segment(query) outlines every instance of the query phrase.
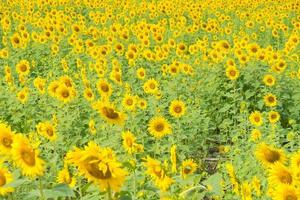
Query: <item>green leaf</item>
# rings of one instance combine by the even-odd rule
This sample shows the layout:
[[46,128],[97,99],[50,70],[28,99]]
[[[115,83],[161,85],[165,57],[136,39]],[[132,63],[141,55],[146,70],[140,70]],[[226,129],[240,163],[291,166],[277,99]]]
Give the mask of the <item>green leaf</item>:
[[214,174],[209,177],[202,183],[206,185],[207,186],[212,186],[212,190],[210,192],[214,194],[215,195],[221,195],[222,193],[222,185],[221,187],[222,175],[220,173],[216,173]]

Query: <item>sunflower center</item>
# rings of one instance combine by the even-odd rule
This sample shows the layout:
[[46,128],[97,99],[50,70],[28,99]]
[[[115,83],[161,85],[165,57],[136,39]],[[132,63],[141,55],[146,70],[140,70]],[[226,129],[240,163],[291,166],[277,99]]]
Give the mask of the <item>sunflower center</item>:
[[190,166],[186,166],[188,167],[185,167],[183,171],[185,175],[186,174],[189,174],[192,170]]
[[50,128],[47,129],[47,133],[49,136],[53,136],[54,134],[52,129]]
[[287,184],[291,184],[292,182],[292,177],[290,173],[288,172],[283,172],[283,173],[279,178],[281,183]]
[[268,96],[268,101],[271,103],[275,102],[275,98],[271,96],[269,98]]
[[126,144],[130,147],[134,146],[133,145],[133,141],[129,138],[126,139]]
[[231,70],[230,73],[231,76],[235,76],[236,75],[236,71],[235,70]]
[[181,106],[176,106],[174,109],[175,112],[177,113],[181,113],[182,109]]
[[91,157],[87,159],[88,164],[87,162],[86,168],[90,175],[98,179],[108,179],[112,177],[111,171],[110,170],[108,166],[107,165],[107,170],[104,174],[103,171],[99,170],[99,165],[98,167],[99,162],[93,162],[98,158],[94,157]]
[[151,89],[155,89],[155,87],[156,87],[154,83],[150,83],[149,86]]
[[274,163],[280,159],[280,154],[278,152],[271,150],[266,150],[268,151],[264,152],[265,157],[268,162],[273,163]]
[[101,90],[104,92],[108,92],[109,91],[109,87],[105,84],[101,85]]
[[272,114],[271,117],[272,119],[276,119],[277,117],[277,115],[276,114]]
[[21,152],[21,157],[26,164],[30,166],[34,166],[36,161],[35,160],[35,152],[32,150],[23,150],[25,151]]
[[130,106],[133,105],[133,100],[131,99],[127,99],[126,104]]
[[6,176],[5,178],[4,174],[0,173],[0,187],[5,185],[6,183]]
[[12,140],[13,139],[5,137],[2,139],[2,143],[5,147],[10,148],[11,148]]
[[285,196],[284,200],[297,200],[298,198],[294,195],[296,194],[287,194],[289,195]]
[[104,106],[103,111],[106,117],[110,118],[111,119],[116,119],[120,116],[119,115],[118,113],[113,110],[115,109],[105,107]]
[[62,97],[67,98],[70,96],[69,91],[68,90],[64,90],[63,92],[62,90]]
[[19,38],[16,37],[13,39],[14,43],[19,44],[20,42]]
[[155,130],[158,132],[160,132],[164,130],[164,124],[160,123],[158,123],[157,125],[156,123]]
[[20,66],[20,71],[25,72],[26,72],[27,68],[27,66],[23,64],[23,65]]

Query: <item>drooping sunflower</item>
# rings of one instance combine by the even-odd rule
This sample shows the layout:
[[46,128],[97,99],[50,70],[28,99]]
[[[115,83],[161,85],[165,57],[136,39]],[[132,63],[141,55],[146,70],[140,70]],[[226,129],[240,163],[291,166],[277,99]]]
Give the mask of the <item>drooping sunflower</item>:
[[184,115],[185,114],[186,108],[184,102],[179,100],[173,100],[170,105],[169,110],[170,114],[174,117],[178,118]]
[[197,164],[191,159],[186,159],[188,160],[184,160],[182,163],[181,170],[181,174],[183,178],[185,178],[189,175],[194,173],[195,172],[197,168]]
[[274,111],[270,111],[268,114],[268,118],[270,123],[274,124],[279,121],[280,117],[280,114],[278,112]]
[[87,146],[83,149],[76,148],[72,151],[67,153],[66,160],[69,163],[74,165],[78,168],[80,175],[82,175],[90,181],[98,185],[101,191],[106,191],[110,187],[114,191],[119,191],[119,190],[123,183],[127,174],[125,170],[121,168],[121,164],[117,161],[114,152],[109,148],[102,148],[93,142],[89,142]]
[[0,123],[0,154],[3,155],[7,155],[9,156],[11,154],[12,146],[14,135],[11,129],[8,125],[4,123]]
[[148,129],[151,135],[158,139],[162,138],[163,137],[168,134],[171,134],[172,132],[172,128],[168,121],[163,117],[159,116],[157,117],[155,117],[150,120],[148,125]]
[[76,183],[76,178],[73,176],[72,175],[69,171],[68,167],[66,166],[61,170],[59,171],[57,177],[57,181],[58,183],[67,184],[68,186],[72,188],[75,187]]
[[126,118],[126,115],[122,112],[116,110],[114,106],[110,103],[106,101],[98,101],[93,104],[93,108],[99,112],[103,119],[112,124],[123,124]]
[[255,154],[257,158],[262,164],[265,167],[269,167],[273,166],[276,162],[282,163],[283,164],[286,160],[286,156],[283,150],[282,149],[278,149],[264,143],[260,143],[257,147],[255,153]]
[[287,185],[279,185],[281,186],[277,186],[275,190],[274,190],[272,194],[272,198],[275,200],[299,200],[300,198],[300,193],[298,189],[293,186]]
[[265,105],[269,107],[273,107],[277,105],[277,101],[276,96],[270,93],[266,95],[265,94],[264,99]]
[[261,126],[263,123],[263,119],[261,113],[259,111],[255,111],[251,113],[249,117],[250,123],[255,126]]
[[37,128],[37,132],[41,135],[45,137],[51,141],[55,141],[57,139],[56,128],[51,122],[47,121],[46,122],[42,122],[38,123]]
[[13,181],[13,177],[12,174],[7,170],[8,169],[2,166],[0,166],[0,196],[5,196],[9,193],[13,192],[14,190],[14,188],[8,185]]
[[21,60],[16,66],[16,70],[19,75],[24,76],[28,75],[30,71],[30,66],[28,61],[26,60]]
[[277,162],[278,163],[274,163],[274,164],[269,170],[269,178],[268,178],[270,186],[271,185],[278,185],[283,184],[292,185],[293,183],[293,176],[292,171],[282,164]]
[[238,69],[234,66],[228,66],[226,69],[226,76],[231,80],[235,80],[239,77],[239,73]]
[[29,141],[25,136],[21,134],[17,134],[14,138],[14,141],[12,145],[12,156],[14,160],[15,165],[21,169],[23,175],[31,177],[34,177],[43,175],[44,171],[44,162],[39,156],[39,150],[33,148]]

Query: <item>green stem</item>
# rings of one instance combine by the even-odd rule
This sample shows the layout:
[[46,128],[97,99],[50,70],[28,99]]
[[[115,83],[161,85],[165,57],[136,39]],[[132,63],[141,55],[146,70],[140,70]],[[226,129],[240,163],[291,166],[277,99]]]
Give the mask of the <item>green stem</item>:
[[111,187],[108,185],[108,189],[107,192],[108,196],[108,200],[113,200],[112,195]]
[[40,177],[39,179],[39,186],[40,196],[42,200],[45,200],[44,192],[43,191],[43,187],[42,182]]

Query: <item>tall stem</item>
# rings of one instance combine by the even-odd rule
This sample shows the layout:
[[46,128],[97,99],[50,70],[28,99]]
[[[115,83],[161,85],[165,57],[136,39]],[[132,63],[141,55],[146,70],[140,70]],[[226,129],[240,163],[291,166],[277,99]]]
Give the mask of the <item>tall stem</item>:
[[44,192],[43,191],[43,187],[42,182],[40,177],[39,179],[39,186],[40,196],[42,200],[45,200]]
[[110,185],[108,185],[108,188],[107,192],[108,196],[108,200],[113,200],[112,195],[112,193]]

